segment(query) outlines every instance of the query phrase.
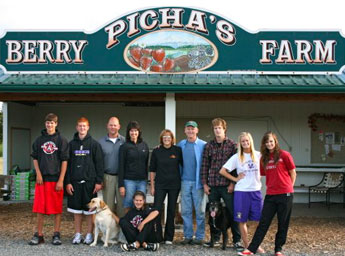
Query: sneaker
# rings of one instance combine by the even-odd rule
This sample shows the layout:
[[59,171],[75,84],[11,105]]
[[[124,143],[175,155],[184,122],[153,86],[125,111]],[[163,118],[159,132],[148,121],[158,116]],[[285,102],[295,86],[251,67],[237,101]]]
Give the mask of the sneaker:
[[233,244],[234,249],[238,252],[242,252],[244,249],[244,248],[241,244],[240,242],[237,242]]
[[83,235],[82,237],[81,233],[76,233],[73,238],[72,244],[78,244],[82,243],[83,239]]
[[89,245],[93,242],[93,235],[91,233],[87,233],[87,234],[85,238],[83,243]]
[[128,244],[129,243],[124,243],[120,245],[120,246],[122,250],[123,251],[128,252],[132,250],[132,251],[137,250],[137,248],[135,242],[134,243]]
[[52,244],[55,245],[61,245],[60,232],[54,232],[52,239]]
[[144,250],[149,251],[157,251],[159,247],[159,243],[147,243],[146,248],[145,246]]
[[29,242],[28,244],[31,245],[37,245],[43,243],[44,243],[44,239],[43,235],[41,236],[38,235],[38,232],[34,233],[34,234],[32,238]]
[[184,245],[191,244],[193,240],[194,239],[187,238],[183,238],[185,239],[181,241],[181,244]]
[[[221,244],[219,240],[218,241],[214,241],[214,242],[213,246],[216,247],[220,247]],[[207,242],[206,242],[202,245],[205,247],[211,247],[211,241]]]
[[239,255],[245,256],[248,255],[254,255],[254,253],[253,253],[248,250],[245,250],[241,252],[236,253]]
[[194,245],[202,245],[203,244],[203,240],[202,240],[195,239],[191,241],[191,244]]
[[167,245],[172,245],[174,243],[172,241],[166,240],[164,243]]
[[275,256],[285,256],[282,252],[278,251],[279,252],[275,252]]

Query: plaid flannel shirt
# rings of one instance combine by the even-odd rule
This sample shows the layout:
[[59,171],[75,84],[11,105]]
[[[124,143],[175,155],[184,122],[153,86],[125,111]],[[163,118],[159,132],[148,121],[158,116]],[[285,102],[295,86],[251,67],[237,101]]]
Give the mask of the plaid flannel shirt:
[[206,184],[210,186],[228,186],[231,182],[223,176],[219,174],[219,171],[231,156],[237,153],[237,147],[236,143],[232,140],[226,137],[222,144],[219,146],[215,139],[206,144],[203,153],[201,172],[201,176],[202,184],[204,185]]

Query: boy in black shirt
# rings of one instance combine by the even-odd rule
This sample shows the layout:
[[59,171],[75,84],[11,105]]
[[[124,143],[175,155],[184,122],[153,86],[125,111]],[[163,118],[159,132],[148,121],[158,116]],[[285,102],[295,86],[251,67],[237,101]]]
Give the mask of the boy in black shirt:
[[52,241],[52,245],[61,245],[60,234],[61,217],[63,208],[63,184],[67,166],[67,161],[69,157],[68,141],[61,135],[57,129],[58,122],[58,118],[56,114],[50,113],[45,118],[45,128],[42,132],[42,135],[36,139],[32,147],[33,150],[31,154],[36,173],[35,196],[33,206],[33,212],[37,214],[37,231],[29,243],[31,245],[37,245],[44,242],[43,233],[44,219],[44,215],[55,215],[54,228],[54,233]]
[[126,215],[122,218],[120,220],[119,224],[127,240],[128,244],[121,244],[121,249],[124,251],[138,250],[141,246],[146,250],[150,251],[154,251],[158,250],[159,246],[157,239],[155,230],[157,229],[156,225],[155,220],[159,213],[159,211],[154,209],[145,208],[145,201],[146,197],[144,193],[140,191],[136,191],[133,197],[133,201],[134,207],[130,209]]
[[[93,242],[93,234],[92,236],[93,226],[92,215],[97,212],[93,211],[90,212],[87,205],[91,200],[93,198],[97,196],[97,192],[102,188],[103,177],[104,173],[103,168],[103,152],[100,144],[92,138],[88,132],[90,127],[88,119],[84,117],[78,119],[76,127],[77,131],[69,144],[70,148],[70,157],[65,181],[66,185],[66,190],[68,194],[67,207],[67,211],[74,214],[75,234],[72,241],[73,244],[79,244],[83,242],[88,245]],[[87,233],[85,238],[81,235],[83,214],[86,216],[87,228]]]

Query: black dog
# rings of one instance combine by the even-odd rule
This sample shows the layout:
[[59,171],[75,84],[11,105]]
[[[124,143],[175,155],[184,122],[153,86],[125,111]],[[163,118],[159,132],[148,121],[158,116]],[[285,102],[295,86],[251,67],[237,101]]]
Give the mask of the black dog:
[[214,238],[216,230],[221,231],[223,238],[223,242],[222,249],[225,250],[228,239],[228,235],[227,231],[230,226],[229,215],[230,217],[230,215],[227,208],[223,206],[220,202],[209,202],[208,204],[209,218],[210,232],[211,236],[210,247],[214,247]]

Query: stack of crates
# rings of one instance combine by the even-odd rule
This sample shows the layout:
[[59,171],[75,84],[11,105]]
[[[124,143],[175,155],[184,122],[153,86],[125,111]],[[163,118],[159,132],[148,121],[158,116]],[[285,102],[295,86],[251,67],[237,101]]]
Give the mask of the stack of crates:
[[31,195],[30,190],[31,178],[32,180],[33,173],[29,171],[30,172],[18,172],[15,176],[15,180],[12,189],[14,190],[15,194],[15,200],[29,200]]
[[16,175],[9,175],[10,177],[10,189],[11,193],[10,196],[10,200],[15,200],[15,181]]
[[29,186],[30,192],[29,196],[29,200],[33,200],[34,199],[35,191],[35,185],[36,181],[34,180],[30,180]]

